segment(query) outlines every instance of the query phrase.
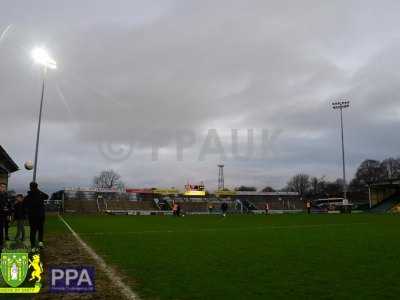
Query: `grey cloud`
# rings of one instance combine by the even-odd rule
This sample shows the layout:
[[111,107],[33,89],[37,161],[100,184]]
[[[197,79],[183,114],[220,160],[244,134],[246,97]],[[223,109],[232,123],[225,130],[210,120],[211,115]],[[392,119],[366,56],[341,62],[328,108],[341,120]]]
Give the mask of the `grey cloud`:
[[[29,49],[39,41],[47,45],[59,63],[59,70],[48,74],[42,153],[41,171],[43,183],[50,188],[90,183],[93,173],[107,167],[113,167],[122,173],[126,181],[136,185],[182,185],[190,177],[214,184],[216,157],[211,157],[202,163],[196,160],[206,130],[212,128],[264,128],[281,131],[274,156],[254,162],[232,162],[227,170],[233,184],[268,184],[283,185],[287,177],[300,170],[335,178],[338,173],[338,117],[330,108],[330,101],[344,97],[352,101],[352,107],[345,113],[346,143],[351,173],[364,157],[374,155],[378,158],[397,155],[398,143],[395,134],[398,124],[398,39],[400,34],[397,12],[400,4],[396,1],[224,1],[36,1],[15,1],[4,4],[0,16],[0,31],[11,23],[12,28],[0,45],[0,96],[2,103],[1,125],[7,124],[10,130],[1,132],[1,141],[21,162],[32,155],[40,88],[39,69],[29,61]],[[101,142],[134,144],[134,154],[130,160],[120,163],[107,161],[97,150]],[[181,129],[194,131],[199,139],[181,163],[176,161],[174,132]],[[157,162],[151,162],[151,146],[158,143],[166,154]],[[17,186],[25,183],[29,175],[16,175],[14,181]],[[177,168],[173,176],[168,175],[171,168]]]

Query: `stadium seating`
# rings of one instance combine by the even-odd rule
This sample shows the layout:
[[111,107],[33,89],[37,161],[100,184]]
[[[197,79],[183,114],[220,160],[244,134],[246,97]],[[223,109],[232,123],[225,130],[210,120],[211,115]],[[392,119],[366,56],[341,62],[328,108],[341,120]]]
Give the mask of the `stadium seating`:
[[80,205],[79,201],[64,200],[64,212],[79,212],[80,210]]
[[47,200],[45,202],[45,208],[47,212],[59,212],[60,210],[61,201]]
[[107,202],[106,200],[108,210],[158,210],[158,207],[151,201],[139,201],[119,200],[108,200]]
[[[171,203],[166,202],[167,205],[162,206],[163,209],[153,201],[149,200],[139,201],[132,201],[125,199],[104,199],[90,200],[86,199],[82,200],[78,199],[68,199],[64,200],[64,212],[89,213],[101,213],[107,211],[155,211],[162,210],[167,211],[171,210]],[[299,199],[294,197],[281,199],[280,201],[278,197],[271,197],[268,201],[271,210],[286,210],[303,209],[305,204]],[[178,203],[180,203],[182,211],[188,213],[204,213],[208,212],[209,201],[193,201],[185,199],[177,199]],[[241,199],[244,211],[260,210],[264,210],[266,201],[265,199]],[[236,212],[241,210],[240,203],[233,200],[224,200],[228,205],[228,210],[231,212]],[[222,200],[214,199],[209,200],[213,205],[213,212],[219,212]]]
[[397,192],[371,208],[369,211],[375,213],[383,213],[389,211],[399,203],[400,203],[400,192]]
[[295,209],[298,210],[304,209],[304,202],[298,198],[296,197],[287,197],[279,199],[279,197],[272,197],[268,199],[249,199],[248,201],[254,205],[258,210],[264,210],[265,208],[265,204],[269,202],[269,208],[272,210],[291,210]]
[[208,210],[208,203],[206,202],[193,202],[187,201],[189,202],[180,202],[181,208],[182,211],[190,213],[191,212],[207,212]]
[[89,213],[96,213],[103,212],[106,210],[159,210],[152,201],[140,201],[118,200],[108,200],[100,199],[98,204],[96,200],[86,200],[70,199],[64,201],[64,212]]
[[98,211],[97,202],[93,200],[65,200],[64,203],[64,211],[66,212],[87,213],[97,213]]
[[98,208],[97,203],[96,201],[80,201],[81,209],[82,212],[85,213],[96,213],[98,212]]
[[172,210],[171,204],[166,200],[162,199],[158,202],[158,206],[159,210],[164,211],[168,211]]

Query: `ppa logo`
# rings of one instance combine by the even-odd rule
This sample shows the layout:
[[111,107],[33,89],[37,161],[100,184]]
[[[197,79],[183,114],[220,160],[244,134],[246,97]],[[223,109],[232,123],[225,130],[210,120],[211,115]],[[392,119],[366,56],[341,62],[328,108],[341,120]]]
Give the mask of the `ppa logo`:
[[86,293],[95,292],[95,268],[90,266],[86,266],[72,267],[50,267],[49,286],[49,291],[55,293]]

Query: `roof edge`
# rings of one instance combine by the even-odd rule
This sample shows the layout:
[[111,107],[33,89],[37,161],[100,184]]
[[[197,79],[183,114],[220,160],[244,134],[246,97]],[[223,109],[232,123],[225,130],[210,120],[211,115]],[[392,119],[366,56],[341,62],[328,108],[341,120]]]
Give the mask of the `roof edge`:
[[9,169],[10,173],[15,172],[19,170],[19,168],[18,166],[8,154],[2,146],[0,144],[0,156],[1,156],[5,159],[8,164]]

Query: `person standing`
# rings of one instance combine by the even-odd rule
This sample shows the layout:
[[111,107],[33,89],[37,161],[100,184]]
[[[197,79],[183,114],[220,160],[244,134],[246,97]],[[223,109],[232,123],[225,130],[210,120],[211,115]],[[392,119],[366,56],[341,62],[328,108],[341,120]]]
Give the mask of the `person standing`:
[[12,206],[9,198],[7,194],[6,200],[6,204],[4,208],[5,215],[6,215],[4,223],[4,236],[6,241],[9,241],[9,227],[12,217]]
[[22,194],[18,194],[16,197],[16,201],[14,207],[14,220],[16,221],[17,231],[15,238],[15,241],[24,241],[25,237],[25,230],[24,226],[25,220],[25,209],[23,201],[24,199]]
[[311,203],[312,202],[308,201],[306,202],[307,212],[309,215],[311,212]]
[[30,230],[30,241],[32,249],[35,250],[36,246],[36,237],[38,234],[38,245],[41,249],[43,246],[43,236],[45,217],[45,208],[44,201],[50,197],[48,195],[39,190],[37,182],[30,182],[30,190],[24,200],[24,205],[26,209],[29,222]]
[[3,182],[0,185],[0,251],[3,247],[4,243],[4,234],[5,224],[7,216],[7,212],[8,200],[8,196],[6,192],[6,186]]
[[267,201],[264,206],[266,216],[267,215],[269,214],[269,204]]
[[209,214],[211,214],[213,210],[213,205],[211,202],[208,204],[208,208]]
[[221,210],[222,212],[224,217],[225,217],[228,209],[228,204],[224,201],[221,205]]

